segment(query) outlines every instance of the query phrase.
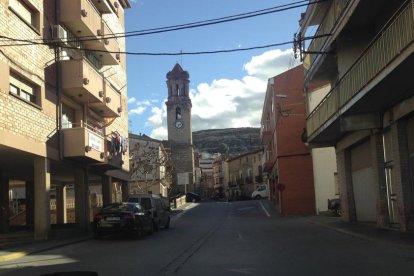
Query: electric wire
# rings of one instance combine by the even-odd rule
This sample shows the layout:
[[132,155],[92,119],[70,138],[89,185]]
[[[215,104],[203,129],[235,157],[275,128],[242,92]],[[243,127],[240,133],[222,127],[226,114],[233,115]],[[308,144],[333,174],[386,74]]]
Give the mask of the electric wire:
[[[82,50],[92,52],[97,52],[117,54],[133,55],[146,56],[167,56],[190,55],[199,55],[212,54],[227,53],[245,51],[275,47],[291,44],[295,41],[288,41],[284,42],[266,45],[256,46],[243,48],[239,48],[223,50],[206,51],[184,52],[180,51],[180,52],[161,53],[141,52],[117,51],[111,51],[96,49],[90,49],[86,48],[74,47],[62,45],[60,47],[67,49]],[[0,35],[0,38],[3,38],[18,42],[28,42],[23,44],[17,44],[0,45],[0,48],[6,46],[17,46],[40,45],[45,45],[50,46],[51,43],[43,42],[31,42],[27,40],[17,39],[12,38],[5,36]],[[309,37],[304,37],[300,40],[307,40],[329,36],[331,34],[324,34],[326,35],[321,35]]]
[[[163,27],[153,28],[142,30],[110,34],[111,35],[103,35],[98,38],[94,36],[79,36],[74,39],[67,39],[68,42],[75,41],[91,41],[103,39],[112,39],[129,37],[150,35],[193,28],[225,23],[233,21],[245,19],[269,14],[279,12],[311,5],[332,0],[317,0],[310,2],[307,0],[302,1],[298,1],[290,4],[279,5],[274,7],[250,12],[234,15],[212,19],[182,24]],[[45,40],[43,39],[35,39],[32,41],[39,40]]]

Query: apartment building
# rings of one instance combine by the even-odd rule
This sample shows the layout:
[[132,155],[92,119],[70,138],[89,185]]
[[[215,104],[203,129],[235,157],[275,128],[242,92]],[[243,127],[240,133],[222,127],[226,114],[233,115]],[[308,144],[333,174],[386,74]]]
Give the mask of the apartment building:
[[113,201],[113,188],[115,184],[121,186],[126,196],[128,189],[129,171],[127,92],[126,66],[125,49],[125,38],[113,36],[124,31],[124,11],[131,6],[128,0],[107,1],[103,0],[0,0],[0,7],[0,108],[0,232],[10,231],[9,220],[12,216],[10,207],[9,189],[15,185],[25,188],[25,197],[19,206],[25,207],[17,211],[26,213],[25,225],[33,230],[36,239],[47,239],[50,228],[50,191],[56,194],[57,223],[66,223],[66,186],[74,186],[76,226],[81,230],[87,231],[90,224],[89,186],[98,186],[102,192],[104,204]]
[[236,199],[246,197],[250,198],[252,192],[256,189],[257,185],[262,183],[262,149],[241,154],[233,157],[228,158],[225,162],[226,163],[223,167],[227,170],[226,175],[228,175],[223,178],[228,182],[225,182],[225,188],[224,188],[226,196],[231,199]]
[[262,124],[261,133],[263,148],[263,170],[267,176],[270,193],[270,200],[281,215],[304,214],[315,214],[315,196],[312,161],[310,149],[305,145],[302,139],[306,121],[306,116],[305,99],[303,95],[303,67],[300,65],[289,70],[268,80],[267,89],[263,109],[261,123]]
[[224,165],[226,157],[224,154],[217,153],[214,157],[214,159],[212,165],[213,173],[213,177],[214,185],[213,183],[214,194],[220,196],[220,197],[224,196],[224,192],[225,184],[224,179],[225,181],[225,167]]
[[313,147],[335,146],[338,169],[338,177],[342,210],[342,219],[349,222],[374,222],[380,227],[394,227],[403,231],[414,231],[414,90],[414,84],[411,76],[414,66],[414,1],[333,0],[310,5],[300,21],[299,42],[304,36],[315,35],[314,39],[307,45],[301,45],[300,52],[305,66],[304,85],[308,98],[314,92],[311,87],[315,82],[324,81],[330,83],[329,91],[314,108],[307,118],[307,142]]
[[164,197],[168,197],[168,192],[171,186],[173,165],[170,154],[164,146],[163,141],[157,140],[145,135],[138,135],[130,133],[129,135],[130,161],[130,172],[131,176],[130,185],[130,190],[133,194],[150,192],[154,194],[158,194]]

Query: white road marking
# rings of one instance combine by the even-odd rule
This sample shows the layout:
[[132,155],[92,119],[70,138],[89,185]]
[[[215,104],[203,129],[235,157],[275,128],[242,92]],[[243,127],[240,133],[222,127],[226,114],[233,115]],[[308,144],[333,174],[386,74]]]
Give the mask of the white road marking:
[[266,209],[261,200],[260,203],[260,204],[263,210],[268,217],[270,217],[270,215],[268,211]]

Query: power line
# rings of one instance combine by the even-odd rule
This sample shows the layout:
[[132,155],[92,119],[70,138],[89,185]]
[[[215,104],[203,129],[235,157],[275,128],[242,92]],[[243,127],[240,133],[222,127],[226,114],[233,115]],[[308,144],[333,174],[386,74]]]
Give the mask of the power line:
[[[100,52],[118,54],[132,55],[149,56],[167,56],[190,55],[201,55],[210,54],[229,53],[234,52],[255,50],[286,45],[295,43],[293,41],[284,42],[273,44],[265,45],[248,47],[244,48],[239,48],[224,50],[205,51],[185,52],[179,51],[181,52],[172,52],[168,53],[168,52],[161,53],[141,52],[131,52],[125,51],[121,52],[115,51],[110,51],[94,49],[81,48],[77,47],[65,46],[61,46],[62,48],[67,49],[82,50],[92,52]],[[12,41],[21,42],[27,42],[23,44],[18,44],[0,45],[0,47],[9,46],[16,46],[39,45],[50,45],[50,43],[42,42],[31,42],[26,40],[16,39],[11,38],[4,36],[0,36],[0,38],[4,38]],[[326,35],[321,35],[301,38],[302,41],[307,40],[324,37],[330,36],[330,34],[324,34]]]
[[[187,29],[207,26],[219,24],[250,18],[293,9],[315,4],[332,0],[317,0],[310,2],[307,0],[303,0],[292,3],[281,5],[269,8],[245,13],[212,19],[176,25],[154,28],[146,29],[142,30],[119,33],[115,33],[110,35],[104,35],[97,38],[93,36],[80,36],[76,38],[72,39],[67,39],[68,42],[77,41],[83,41],[81,42],[105,39],[123,38],[127,37],[142,36],[156,34]],[[35,39],[31,41],[40,40],[45,40],[43,39]]]

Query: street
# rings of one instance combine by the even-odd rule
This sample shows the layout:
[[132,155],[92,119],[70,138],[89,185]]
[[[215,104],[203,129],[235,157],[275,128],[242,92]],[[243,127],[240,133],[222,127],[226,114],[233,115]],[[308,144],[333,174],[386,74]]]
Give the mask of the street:
[[137,240],[114,236],[109,236],[102,240],[90,240],[7,262],[0,263],[0,275],[41,275],[55,272],[74,271],[95,271],[101,276],[110,275],[240,275],[248,274],[253,275],[412,275],[414,270],[414,247],[377,242],[331,230],[311,223],[300,217],[279,217],[269,206],[266,200],[253,200],[234,202],[205,202],[192,204],[183,212],[172,218],[170,229],[160,231]]

